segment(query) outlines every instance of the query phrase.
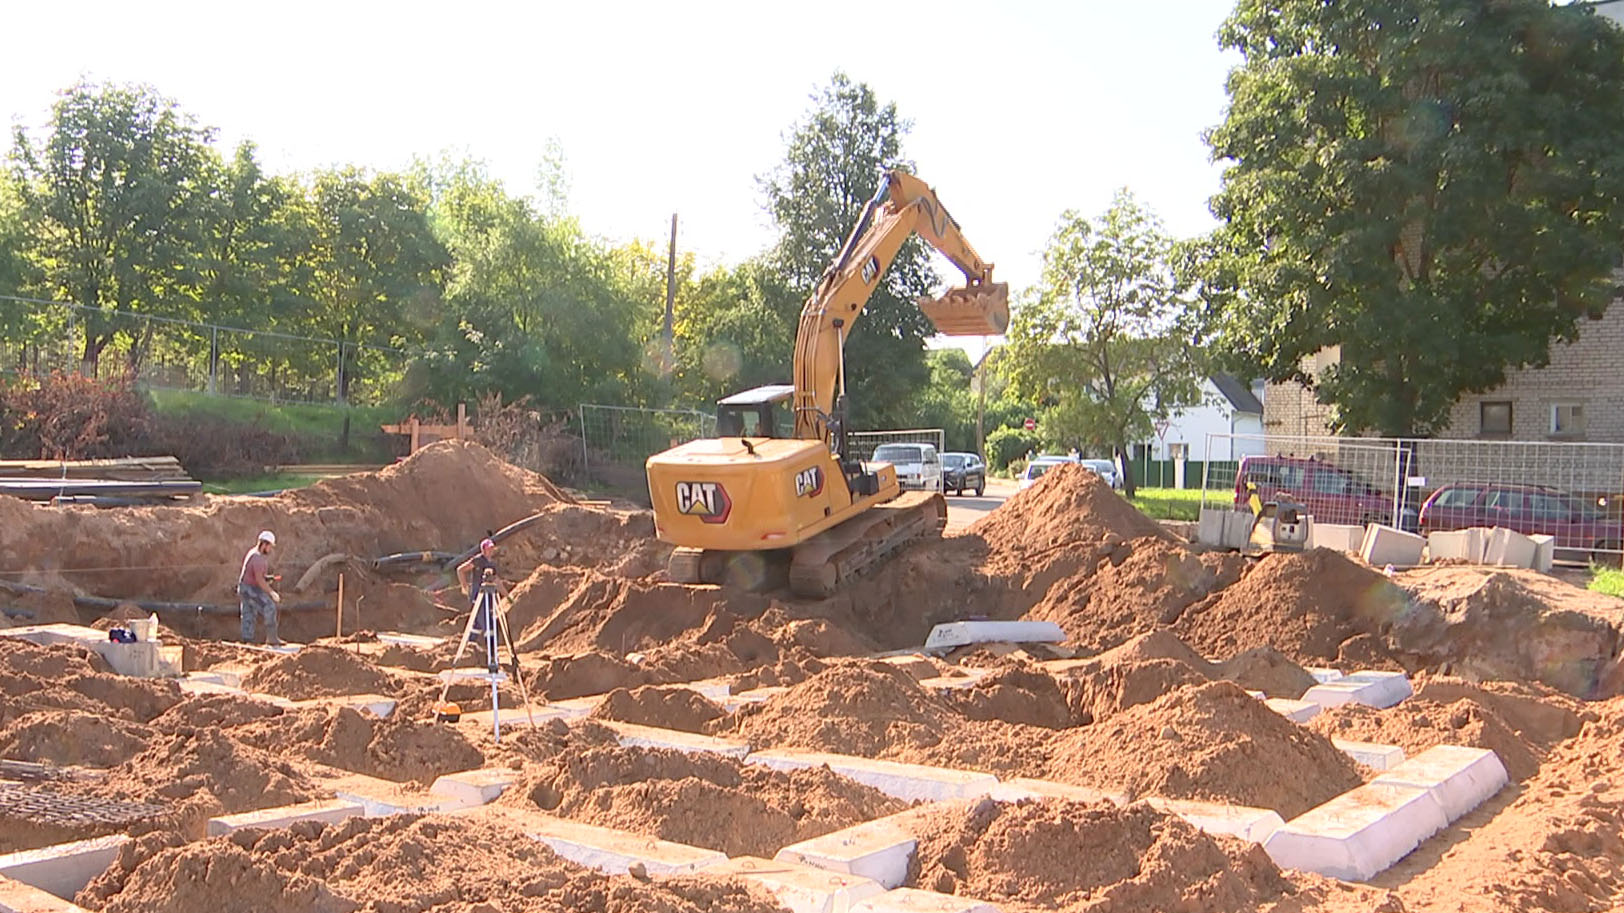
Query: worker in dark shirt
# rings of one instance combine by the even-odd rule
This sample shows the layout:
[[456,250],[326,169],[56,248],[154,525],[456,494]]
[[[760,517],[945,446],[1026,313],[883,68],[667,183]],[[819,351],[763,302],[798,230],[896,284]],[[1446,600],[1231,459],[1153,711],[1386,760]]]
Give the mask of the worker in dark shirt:
[[253,643],[256,625],[264,628],[267,644],[277,646],[283,644],[278,635],[278,604],[281,596],[272,588],[271,583],[278,578],[268,573],[268,560],[276,541],[273,531],[266,530],[260,533],[254,547],[246,553],[238,583],[240,603],[241,636],[243,643]]
[[[502,579],[495,562],[496,545],[491,538],[485,538],[480,544],[479,552],[459,566],[457,571],[459,582],[468,596],[472,610],[477,608],[481,588],[486,579],[486,572],[490,571],[490,578],[504,598],[508,595],[507,585]],[[481,641],[493,620],[481,613],[475,618],[471,636]]]

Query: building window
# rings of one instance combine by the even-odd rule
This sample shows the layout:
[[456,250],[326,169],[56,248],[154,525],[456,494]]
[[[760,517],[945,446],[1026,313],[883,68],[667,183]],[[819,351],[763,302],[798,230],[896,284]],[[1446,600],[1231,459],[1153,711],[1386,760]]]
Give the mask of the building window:
[[1585,429],[1584,405],[1577,403],[1559,403],[1552,405],[1550,432],[1553,437],[1570,437],[1583,436]]
[[1484,436],[1509,436],[1512,432],[1512,403],[1508,401],[1482,401],[1480,405],[1480,433]]
[[1173,443],[1168,445],[1168,458],[1177,461],[1189,459],[1189,453],[1190,445],[1187,443]]

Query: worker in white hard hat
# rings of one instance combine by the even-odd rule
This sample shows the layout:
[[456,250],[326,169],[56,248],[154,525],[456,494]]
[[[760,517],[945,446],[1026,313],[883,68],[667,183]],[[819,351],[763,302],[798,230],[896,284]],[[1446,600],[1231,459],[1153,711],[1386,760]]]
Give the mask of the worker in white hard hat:
[[242,640],[246,643],[254,643],[256,620],[264,627],[267,645],[279,646],[277,611],[281,596],[272,588],[271,583],[278,578],[268,573],[270,555],[277,541],[273,532],[266,530],[260,533],[254,546],[245,555],[238,585]]

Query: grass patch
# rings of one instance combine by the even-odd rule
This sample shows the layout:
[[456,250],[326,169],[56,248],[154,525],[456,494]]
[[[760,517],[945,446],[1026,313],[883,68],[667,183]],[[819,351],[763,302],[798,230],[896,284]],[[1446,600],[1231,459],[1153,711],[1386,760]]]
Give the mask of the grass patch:
[[[378,464],[391,461],[390,439],[380,431],[380,424],[399,422],[404,416],[400,407],[291,403],[275,404],[260,400],[207,394],[193,391],[152,389],[148,392],[159,414],[209,416],[247,425],[255,425],[274,433],[290,435],[298,440],[303,459],[307,462],[352,462]],[[349,447],[341,446],[345,417],[350,421]]]
[[1624,599],[1624,570],[1592,567],[1592,578],[1589,585],[1590,590]]
[[1140,487],[1130,502],[1142,512],[1153,519],[1161,520],[1198,521],[1203,492],[1198,489],[1148,488]]
[[323,476],[293,474],[271,474],[273,475],[204,482],[202,491],[212,494],[247,494],[304,487],[321,480]]

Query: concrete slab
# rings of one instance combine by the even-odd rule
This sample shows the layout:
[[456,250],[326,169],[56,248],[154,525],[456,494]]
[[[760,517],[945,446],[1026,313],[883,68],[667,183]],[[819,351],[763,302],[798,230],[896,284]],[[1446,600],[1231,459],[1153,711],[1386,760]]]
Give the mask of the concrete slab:
[[1352,881],[1366,881],[1398,861],[1448,824],[1444,810],[1429,790],[1420,787],[1371,783],[1344,794],[1289,821],[1264,840],[1264,849],[1279,866]]
[[1144,800],[1149,806],[1168,814],[1174,814],[1193,826],[1210,834],[1221,834],[1261,843],[1286,822],[1273,810],[1193,800],[1180,800],[1149,797]]
[[867,878],[889,889],[900,887],[906,880],[917,842],[913,828],[921,818],[945,808],[964,807],[965,803],[936,803],[916,807],[900,813],[866,822],[785,847],[776,854],[775,860],[794,862],[833,872]]
[[299,821],[320,821],[326,823],[336,823],[352,816],[364,814],[365,810],[361,803],[339,799],[329,800],[320,800],[211,818],[207,823],[207,836],[219,836],[245,827],[274,828],[285,827]]
[[1365,561],[1375,567],[1380,568],[1389,565],[1404,567],[1420,565],[1427,538],[1393,527],[1380,524],[1369,524],[1366,528],[1360,552]]
[[999,908],[986,902],[971,898],[909,888],[899,888],[860,902],[850,908],[850,913],[999,913]]
[[290,704],[292,709],[299,709],[309,707],[322,708],[339,706],[345,707],[383,719],[389,717],[397,703],[396,699],[376,694],[359,694],[294,701]]
[[1484,563],[1489,565],[1531,568],[1534,563],[1537,548],[1535,542],[1529,537],[1510,529],[1500,527],[1496,527],[1490,531],[1485,551]]
[[1407,676],[1403,672],[1368,670],[1360,670],[1348,674],[1339,681],[1364,683],[1374,686],[1372,690],[1364,694],[1365,698],[1376,702],[1372,705],[1380,708],[1387,708],[1396,705],[1414,694],[1413,688]]
[[60,898],[71,899],[92,880],[104,872],[117,856],[121,847],[132,839],[126,835],[118,834],[0,855],[0,879],[8,879]]
[[726,679],[718,678],[712,678],[682,683],[675,686],[689,689],[710,700],[721,703],[732,695],[732,686]]
[[728,696],[719,702],[728,713],[733,713],[744,706],[765,702],[788,691],[788,687],[780,686],[769,686],[749,690]]
[[1225,546],[1224,533],[1226,520],[1224,515],[1233,513],[1233,510],[1204,507],[1200,509],[1197,523],[1196,538],[1199,543],[1211,546]]
[[84,909],[46,891],[21,882],[6,878],[0,876],[0,913],[90,913]]
[[427,650],[436,647],[450,639],[445,637],[438,637],[395,632],[377,632],[376,637],[380,643],[397,645],[414,649]]
[[484,805],[493,801],[519,779],[519,771],[504,768],[483,768],[439,776],[429,787],[430,793],[451,798],[468,807]]
[[1337,669],[1325,667],[1304,667],[1304,669],[1316,682],[1321,684],[1339,680],[1344,677],[1344,673]]
[[66,643],[74,643],[86,645],[108,642],[108,632],[81,625],[61,623],[18,626],[0,630],[0,637],[16,638],[40,645],[50,645]]
[[1303,694],[1302,700],[1328,708],[1350,703],[1359,703],[1378,708],[1387,708],[1395,705],[1414,692],[1410,684],[1401,673],[1354,673],[1339,680],[1316,685]]
[[177,684],[183,693],[195,695],[204,695],[225,694],[246,697],[246,693],[239,687],[222,683],[218,680],[187,677],[178,680]]
[[925,651],[944,650],[976,643],[1000,642],[1009,643],[1062,643],[1065,639],[1064,631],[1055,622],[1033,621],[963,621],[936,625],[928,636],[924,646]]
[[1128,794],[1031,778],[1013,778],[997,783],[990,792],[991,798],[1001,802],[1013,802],[1025,799],[1061,799],[1095,804],[1106,803],[1121,806],[1129,803]]
[[1319,713],[1322,708],[1320,704],[1310,700],[1295,700],[1284,698],[1265,698],[1264,703],[1271,709],[1294,722],[1301,723],[1305,722]]
[[1453,560],[1479,564],[1483,563],[1486,544],[1485,530],[1481,528],[1469,528],[1459,530],[1430,532],[1427,537],[1427,556],[1430,561]]
[[1405,761],[1405,753],[1402,747],[1398,746],[1331,738],[1333,746],[1344,752],[1363,765],[1379,771],[1387,771]]
[[607,695],[599,694],[558,701],[549,701],[544,706],[551,710],[555,710],[568,717],[576,718],[588,716],[599,706]]
[[1534,554],[1530,567],[1541,573],[1550,573],[1554,564],[1555,544],[1556,540],[1554,536],[1539,534],[1528,536],[1534,544]]
[[628,747],[667,748],[689,753],[708,753],[743,759],[750,753],[749,742],[724,739],[688,732],[613,721],[601,721],[603,725],[615,732],[620,746]]
[[625,874],[633,864],[639,864],[651,875],[673,875],[688,874],[726,861],[727,857],[719,852],[540,814],[522,813],[511,817],[527,835],[547,845],[561,856],[579,864],[610,874]]
[[454,811],[466,807],[461,800],[442,794],[437,794],[413,785],[403,784],[361,774],[348,774],[322,783],[325,788],[333,792],[337,799],[361,805],[365,816],[374,817],[396,814],[423,814]]
[[1427,790],[1440,804],[1449,822],[1454,822],[1500,791],[1510,782],[1505,768],[1493,751],[1486,749],[1441,745],[1429,749],[1393,767],[1374,780],[1373,784],[1417,787]]
[[1248,546],[1252,529],[1255,522],[1254,516],[1249,511],[1227,511],[1224,516],[1223,540],[1221,544],[1226,548],[1235,549],[1243,549]]
[[739,878],[753,883],[765,889],[791,913],[845,913],[856,903],[882,893],[886,890],[871,879],[835,872],[785,860],[768,860],[757,857],[744,856],[726,860],[702,869],[703,874]]
[[997,778],[989,774],[826,753],[789,750],[754,752],[745,761],[782,770],[822,766],[895,797],[910,800],[939,800],[977,797],[988,794],[997,783]]
[[471,681],[488,684],[493,677],[499,683],[506,683],[509,679],[508,673],[503,669],[493,674],[483,667],[458,667],[440,671],[436,676],[442,681],[450,681],[454,683]]
[[1345,553],[1356,553],[1360,550],[1366,530],[1363,526],[1341,524],[1321,523],[1315,521],[1309,529],[1308,547],[1322,547]]
[[[533,702],[528,715],[522,702],[516,701],[510,704],[505,699],[500,708],[501,725],[504,732],[513,727],[528,726],[532,718],[537,726],[553,719],[559,719],[567,721],[581,718],[582,714],[541,702]],[[492,730],[494,713],[490,710],[464,711],[460,717],[459,724],[473,725],[487,731]]]

